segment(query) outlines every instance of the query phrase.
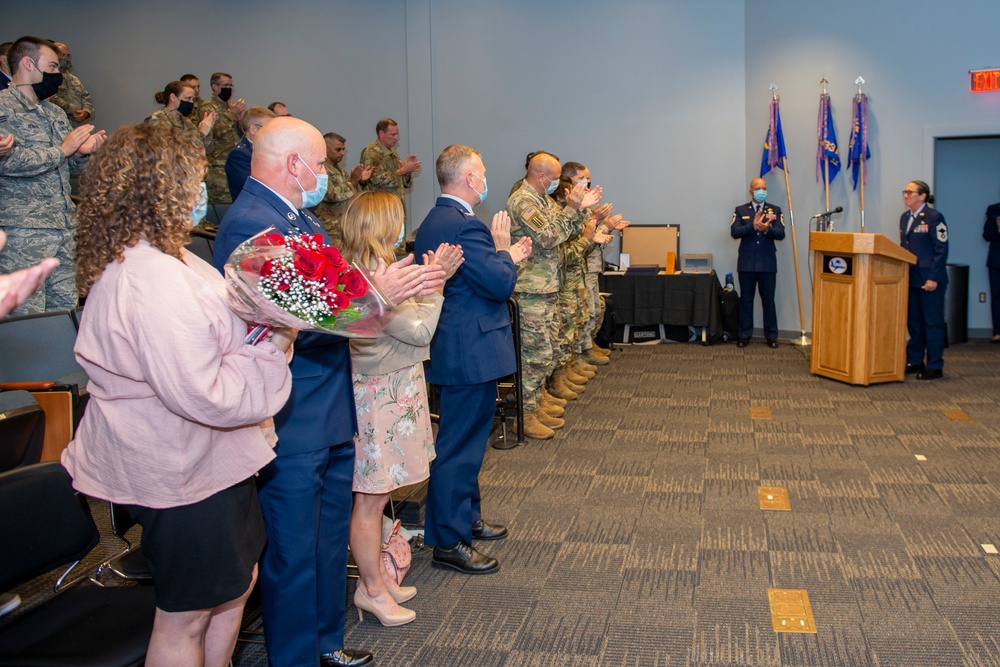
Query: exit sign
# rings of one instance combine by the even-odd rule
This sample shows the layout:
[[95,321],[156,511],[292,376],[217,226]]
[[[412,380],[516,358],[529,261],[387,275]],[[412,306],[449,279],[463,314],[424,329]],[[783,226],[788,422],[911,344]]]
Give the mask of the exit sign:
[[1000,69],[985,69],[981,70],[969,70],[970,82],[970,93],[977,93],[1000,90]]

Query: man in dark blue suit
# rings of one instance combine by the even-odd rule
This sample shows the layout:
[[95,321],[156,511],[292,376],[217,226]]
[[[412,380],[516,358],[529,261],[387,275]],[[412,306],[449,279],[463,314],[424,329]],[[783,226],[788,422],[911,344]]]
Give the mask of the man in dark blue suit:
[[989,242],[987,265],[990,285],[991,301],[991,311],[993,327],[992,343],[1000,343],[1000,203],[994,203],[988,207],[986,211],[983,232],[983,239]]
[[250,177],[253,142],[256,135],[269,120],[275,118],[275,114],[265,107],[255,106],[247,109],[241,121],[246,133],[228,155],[225,164],[228,188],[234,202],[242,190],[246,181]]
[[909,270],[909,290],[907,326],[910,337],[906,349],[906,374],[915,373],[918,380],[933,380],[942,377],[945,336],[944,302],[948,279],[946,267],[948,252],[948,230],[943,214],[927,206],[935,201],[925,181],[909,182],[903,192],[904,203],[909,210],[902,214],[900,220],[901,246],[917,256],[917,263]]
[[[301,333],[296,341],[291,367],[293,381],[291,397],[274,419],[278,438],[275,459],[259,472],[258,490],[269,537],[260,568],[264,628],[269,664],[275,667],[367,665],[372,654],[343,649],[349,519],[351,510],[356,421],[348,340],[320,333]],[[313,126],[294,118],[273,119],[256,137],[250,179],[221,222],[214,250],[216,268],[222,269],[228,256],[240,243],[270,227],[283,234],[299,232],[326,235],[320,222],[305,208],[322,198],[325,151],[323,137]],[[395,302],[441,285],[443,274],[437,267],[406,266],[405,262],[393,266],[387,273],[382,266],[374,276],[387,296]]]
[[437,158],[436,171],[442,195],[417,230],[415,252],[421,256],[444,242],[463,247],[465,262],[445,285],[445,298],[426,369],[426,379],[438,387],[440,398],[440,423],[436,443],[436,458],[431,468],[425,518],[425,544],[434,547],[433,564],[469,574],[487,574],[499,570],[499,561],[482,554],[472,547],[472,539],[503,539],[507,534],[507,527],[486,523],[481,516],[478,477],[485,452],[495,407],[498,379],[516,372],[516,361],[507,303],[517,282],[516,264],[532,252],[529,237],[511,246],[509,217],[504,211],[494,215],[492,230],[474,216],[473,207],[485,200],[487,194],[486,171],[479,152],[469,146],[451,145]]
[[740,300],[738,347],[746,347],[753,333],[753,309],[754,293],[759,290],[762,307],[764,336],[769,347],[777,348],[778,330],[775,304],[776,274],[777,269],[775,241],[784,239],[785,233],[781,209],[767,202],[766,180],[756,177],[750,184],[751,202],[736,207],[731,224],[731,236],[740,240],[737,266],[741,291]]

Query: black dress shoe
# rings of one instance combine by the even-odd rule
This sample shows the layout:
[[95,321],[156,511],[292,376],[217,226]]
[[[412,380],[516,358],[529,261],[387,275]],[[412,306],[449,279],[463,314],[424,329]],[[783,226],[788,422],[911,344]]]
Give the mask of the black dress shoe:
[[767,345],[771,348],[777,348],[778,344],[777,340],[773,339],[767,339],[766,341]]
[[321,667],[358,667],[372,662],[374,656],[370,653],[345,649],[343,649],[330,653],[324,654],[320,656],[320,663]]
[[498,540],[506,538],[508,534],[507,526],[489,524],[480,519],[472,525],[472,535],[473,539],[484,540]]
[[497,560],[480,553],[471,546],[461,541],[448,547],[435,547],[433,551],[432,564],[439,568],[450,568],[466,574],[489,574],[499,570],[500,565]]
[[905,370],[905,374],[921,373],[926,370],[924,364],[911,364],[907,363]]
[[747,347],[749,340],[750,339],[740,338],[737,342],[737,347],[739,348],[743,348]]
[[926,369],[916,375],[916,379],[921,380],[931,380],[938,379],[943,377],[943,369]]

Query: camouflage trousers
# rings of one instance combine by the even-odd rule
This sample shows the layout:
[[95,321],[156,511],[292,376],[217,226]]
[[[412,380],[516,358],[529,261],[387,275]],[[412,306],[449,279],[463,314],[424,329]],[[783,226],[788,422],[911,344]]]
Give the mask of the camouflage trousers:
[[205,178],[208,194],[208,201],[212,204],[225,204],[232,203],[232,198],[228,186],[228,181],[225,171],[225,158],[224,156],[221,163],[210,161],[209,168],[206,174]]
[[71,310],[77,307],[78,300],[75,285],[75,270],[74,266],[75,244],[74,229],[9,228],[4,229],[8,237],[6,245],[0,253],[0,275],[33,266],[46,257],[56,257],[61,263],[46,280],[43,286],[30,296],[24,305],[10,313],[11,317],[55,310]]
[[552,335],[556,327],[558,297],[556,293],[534,294],[515,292],[514,297],[519,305],[521,324],[520,329],[522,368],[522,380],[524,408],[527,413],[533,411],[536,407],[546,380],[555,368],[555,361],[553,356]]
[[599,274],[593,273],[585,273],[585,285],[588,316],[586,321],[582,328],[579,343],[578,351],[585,354],[593,347],[595,335],[604,319],[604,311],[605,307],[604,300],[600,295],[599,282]]
[[586,308],[585,293],[582,287],[580,288],[561,289],[558,294],[559,328],[556,341],[553,345],[557,359],[556,367],[561,366],[571,362],[579,344],[579,338],[583,324],[586,320]]

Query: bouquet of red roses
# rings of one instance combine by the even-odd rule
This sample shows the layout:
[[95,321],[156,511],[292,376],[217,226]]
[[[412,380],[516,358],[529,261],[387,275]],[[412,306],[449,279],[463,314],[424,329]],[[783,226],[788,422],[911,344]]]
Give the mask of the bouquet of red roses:
[[[249,239],[235,249],[225,264],[226,281],[232,309],[244,319],[260,325],[294,328],[303,331],[318,331],[349,337],[376,337],[391,316],[392,303],[378,290],[365,268],[347,262],[336,247],[325,244],[323,236],[316,234],[286,236],[265,232]],[[248,340],[255,336],[252,330]]]

